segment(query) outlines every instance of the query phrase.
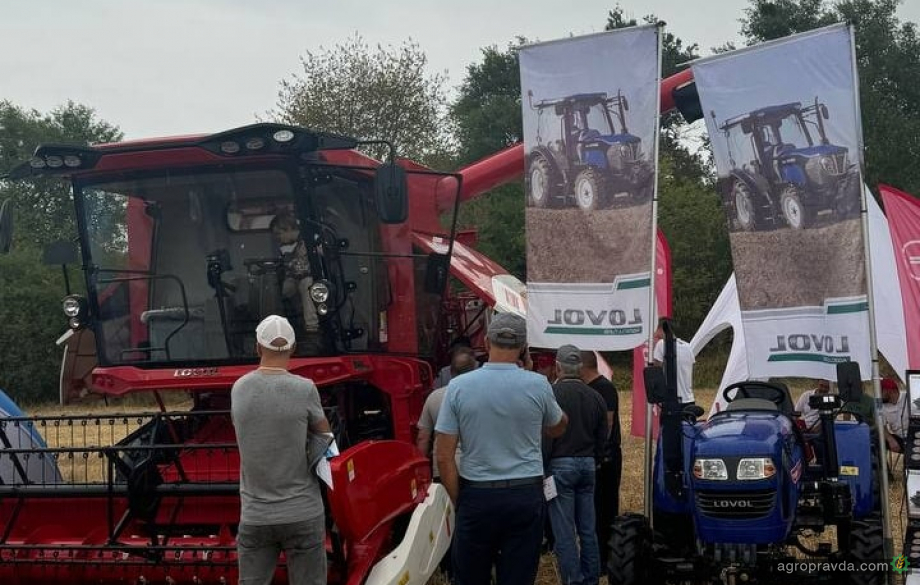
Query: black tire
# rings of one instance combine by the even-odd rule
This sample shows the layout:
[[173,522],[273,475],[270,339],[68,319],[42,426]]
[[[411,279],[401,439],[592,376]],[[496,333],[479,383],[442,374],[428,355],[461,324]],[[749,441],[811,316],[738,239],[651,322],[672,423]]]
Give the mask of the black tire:
[[877,562],[882,559],[884,554],[882,524],[879,518],[863,520],[857,520],[852,522],[850,537],[850,559],[856,566],[857,571],[847,576],[847,585],[884,585],[885,572],[873,571],[863,573],[858,571],[860,564],[864,562]]
[[576,176],[574,181],[573,188],[574,196],[577,207],[584,211],[593,211],[601,208],[607,198],[606,193],[606,182],[598,170],[592,167],[587,167],[579,172]]
[[800,192],[796,187],[785,187],[781,194],[780,201],[780,207],[785,221],[788,226],[794,229],[807,229],[814,225],[817,215],[815,209],[804,202]]
[[758,209],[756,198],[750,185],[744,181],[735,178],[732,183],[730,190],[730,199],[735,214],[735,218],[740,229],[744,231],[753,231],[761,227],[762,223],[762,219],[758,217]]
[[532,156],[527,174],[528,197],[532,207],[539,208],[550,208],[556,206],[556,199],[560,196],[559,189],[560,177],[555,165],[551,162],[540,152]]
[[612,535],[608,544],[609,550],[608,564],[607,568],[609,585],[632,585],[645,584],[648,574],[648,565],[651,544],[650,531],[647,520],[644,516],[637,514],[628,514],[614,519],[611,531]]

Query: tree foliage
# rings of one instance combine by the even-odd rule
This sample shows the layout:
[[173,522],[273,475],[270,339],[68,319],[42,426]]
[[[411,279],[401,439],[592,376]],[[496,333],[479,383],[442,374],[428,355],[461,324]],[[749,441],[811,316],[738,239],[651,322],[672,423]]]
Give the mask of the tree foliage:
[[[282,81],[275,110],[269,115],[280,121],[317,130],[343,134],[362,139],[392,141],[399,154],[427,164],[443,164],[445,157],[451,150],[451,131],[447,124],[446,75],[427,73],[427,57],[416,43],[408,41],[397,47],[370,47],[360,36],[356,36],[331,48],[308,53],[301,58],[302,72]],[[382,159],[386,152],[378,148],[369,148],[371,154]]]
[[809,30],[836,22],[850,22],[855,27],[864,145],[866,182],[872,187],[881,182],[889,183],[912,193],[920,194],[920,168],[915,164],[920,157],[920,88],[916,81],[920,76],[920,41],[915,23],[902,23],[896,15],[900,0],[844,0],[834,3],[824,0],[753,0],[742,21],[742,33],[750,44]]
[[[70,143],[83,145],[121,140],[122,134],[118,128],[98,118],[95,111],[87,106],[70,102],[46,114],[21,108],[7,101],[0,101],[0,173],[5,172],[16,165],[29,159],[37,146],[42,143]],[[0,182],[0,200],[10,198],[16,207],[16,228],[14,246],[38,248],[57,239],[73,239],[75,235],[73,202],[69,186],[62,181],[51,179],[36,179],[26,181]]]

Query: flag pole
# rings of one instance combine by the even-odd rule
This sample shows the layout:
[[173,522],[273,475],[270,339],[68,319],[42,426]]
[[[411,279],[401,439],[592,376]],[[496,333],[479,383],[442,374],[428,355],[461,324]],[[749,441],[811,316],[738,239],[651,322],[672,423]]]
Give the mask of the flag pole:
[[[660,135],[660,120],[661,98],[660,86],[662,74],[662,34],[665,23],[660,21],[656,24],[657,46],[656,102],[654,128],[654,162],[652,207],[651,212],[651,263],[649,277],[650,300],[646,361],[649,365],[652,360],[654,337],[657,321],[657,296],[656,285],[657,263],[657,219],[658,197],[658,166]],[[653,408],[647,399],[648,388],[646,388],[645,432],[644,441],[644,457],[645,463],[643,472],[644,496],[644,513],[651,527],[653,525],[652,502],[652,470],[654,462],[654,455],[652,441],[652,420]]]
[[890,522],[890,513],[887,449],[881,399],[878,346],[875,313],[869,226],[867,191],[862,176],[864,166],[862,124],[858,73],[856,55],[855,32],[853,25],[849,25],[852,69],[854,84],[854,95],[857,118],[860,203],[866,273],[872,384],[878,447],[878,479],[880,487],[880,499],[884,554],[886,558],[894,555],[893,543]]

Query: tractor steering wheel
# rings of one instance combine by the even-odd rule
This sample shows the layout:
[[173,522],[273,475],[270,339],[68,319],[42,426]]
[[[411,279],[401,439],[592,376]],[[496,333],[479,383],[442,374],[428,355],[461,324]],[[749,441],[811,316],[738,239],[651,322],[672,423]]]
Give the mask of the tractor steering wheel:
[[[723,390],[722,395],[724,401],[728,404],[739,398],[758,398],[765,399],[773,403],[781,409],[786,400],[786,390],[781,387],[767,382],[753,381],[744,381],[732,384]],[[737,392],[732,393],[735,389]],[[750,391],[758,391],[753,393]]]

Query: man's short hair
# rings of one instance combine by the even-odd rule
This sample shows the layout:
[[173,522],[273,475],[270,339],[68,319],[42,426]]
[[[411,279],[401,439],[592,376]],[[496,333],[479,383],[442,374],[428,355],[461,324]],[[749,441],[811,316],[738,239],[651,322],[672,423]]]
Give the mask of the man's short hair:
[[593,369],[597,369],[598,365],[597,357],[595,351],[581,351],[581,357],[582,363],[585,368]]
[[476,369],[477,365],[477,361],[473,350],[467,347],[457,347],[452,355],[450,368],[452,376],[457,376]]
[[517,349],[526,345],[526,323],[525,319],[512,313],[498,313],[492,317],[487,332],[487,337],[491,344],[499,348],[506,349]]

